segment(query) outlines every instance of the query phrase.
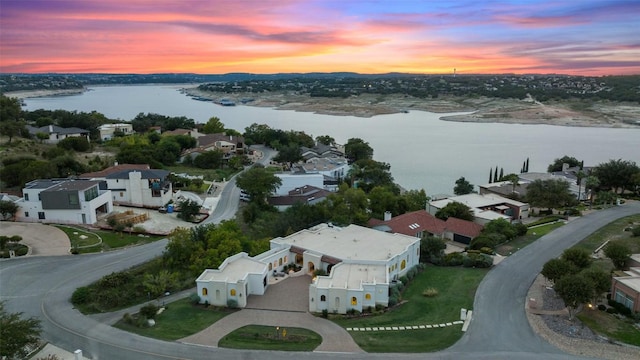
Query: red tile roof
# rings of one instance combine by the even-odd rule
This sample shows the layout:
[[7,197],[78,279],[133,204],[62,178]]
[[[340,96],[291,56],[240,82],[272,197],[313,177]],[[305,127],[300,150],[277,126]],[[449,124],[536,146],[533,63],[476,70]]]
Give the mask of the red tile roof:
[[470,221],[449,217],[445,223],[446,231],[449,231],[453,233],[469,237],[473,239],[479,235],[483,228],[483,226]]
[[119,172],[125,170],[147,170],[151,167],[147,164],[118,164],[120,165],[115,165],[99,171],[82,174],[81,173],[80,177],[89,178],[103,178],[111,174]]
[[[431,234],[438,235],[442,234],[445,229],[445,222],[437,218],[430,214],[425,210],[420,210],[408,213],[407,213],[394,217],[388,221],[384,221],[374,225],[385,225],[389,227],[393,233],[398,233],[412,236],[416,236],[417,233],[426,231]],[[376,221],[370,221],[370,224],[374,223]]]

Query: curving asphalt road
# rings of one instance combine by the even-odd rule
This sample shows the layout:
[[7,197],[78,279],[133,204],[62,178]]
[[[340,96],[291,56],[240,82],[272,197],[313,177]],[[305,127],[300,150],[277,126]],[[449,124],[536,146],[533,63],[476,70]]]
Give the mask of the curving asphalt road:
[[69,301],[70,294],[77,288],[97,280],[106,274],[128,268],[160,255],[166,244],[165,240],[129,249],[100,254],[58,257],[33,257],[0,261],[0,300],[7,300],[6,309],[11,312],[20,311],[43,320],[43,339],[70,351],[82,349],[85,356],[95,359],[145,360],[150,359],[297,359],[304,358],[323,359],[329,357],[347,359],[393,358],[404,359],[577,359],[583,358],[563,353],[533,333],[527,321],[524,308],[526,293],[543,264],[597,229],[618,218],[640,213],[640,202],[630,202],[625,205],[593,213],[573,221],[514,254],[490,271],[478,288],[474,304],[474,317],[467,332],[460,341],[448,349],[437,353],[419,354],[385,354],[268,352],[244,350],[232,350],[168,342],[147,338],[124,332],[85,316],[74,309]]

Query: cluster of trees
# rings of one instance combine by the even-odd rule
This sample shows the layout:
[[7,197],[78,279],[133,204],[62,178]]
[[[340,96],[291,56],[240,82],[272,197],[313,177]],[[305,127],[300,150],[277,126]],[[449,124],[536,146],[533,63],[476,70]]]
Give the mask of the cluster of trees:
[[485,225],[480,235],[472,240],[470,244],[470,249],[479,250],[489,249],[493,250],[497,246],[515,238],[518,236],[522,236],[526,234],[528,229],[526,225],[519,223],[513,224],[504,219],[495,219],[486,224]]
[[181,117],[172,117],[151,113],[139,113],[131,122],[134,131],[140,133],[146,133],[152,127],[157,126],[161,127],[161,131],[169,131],[179,129],[192,129],[196,127],[195,120],[183,116]]
[[[553,282],[556,293],[562,298],[569,310],[571,319],[582,304],[589,302],[596,302],[603,293],[608,291],[611,285],[611,278],[608,273],[597,268],[591,267],[592,259],[589,252],[580,248],[571,248],[564,251],[559,258],[553,259],[544,264],[541,274],[549,281]],[[630,250],[620,243],[613,242],[605,247],[605,255],[611,258],[616,266],[623,266],[630,254]]]
[[262,239],[252,240],[244,234],[241,228],[234,220],[224,221],[217,225],[213,224],[201,225],[190,229],[178,228],[169,236],[169,242],[163,255],[162,261],[170,272],[187,273],[192,279],[196,277],[206,268],[215,269],[228,257],[244,251],[252,256],[263,252],[269,249],[269,239]]
[[38,342],[41,330],[41,324],[39,320],[35,318],[23,318],[23,312],[11,313],[6,310],[4,301],[0,301],[0,357],[9,359],[16,358],[21,358],[27,355],[26,349],[28,345],[33,345]]
[[182,151],[192,148],[196,146],[196,140],[187,135],[163,136],[154,132],[150,132],[143,134],[134,134],[130,136],[112,139],[109,145],[117,146],[119,150],[116,159],[121,163],[148,164],[154,168],[162,168],[163,165],[174,165],[180,158]]

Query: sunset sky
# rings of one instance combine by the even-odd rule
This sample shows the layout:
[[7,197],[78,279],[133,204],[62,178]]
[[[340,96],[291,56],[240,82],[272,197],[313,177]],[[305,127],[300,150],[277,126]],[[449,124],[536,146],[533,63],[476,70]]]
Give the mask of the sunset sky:
[[215,74],[233,72],[267,73],[352,71],[362,73],[400,72],[437,74],[453,72],[454,67],[458,73],[553,73],[591,75],[624,74],[640,74],[640,0],[516,0],[512,1],[342,0],[0,0],[0,72],[117,73],[190,73]]

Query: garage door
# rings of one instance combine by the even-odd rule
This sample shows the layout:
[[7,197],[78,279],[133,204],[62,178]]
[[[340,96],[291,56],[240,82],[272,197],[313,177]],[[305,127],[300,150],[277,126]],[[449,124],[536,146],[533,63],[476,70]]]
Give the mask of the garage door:
[[465,244],[470,244],[471,238],[469,237],[457,234],[454,234],[453,240],[456,242],[457,242]]

